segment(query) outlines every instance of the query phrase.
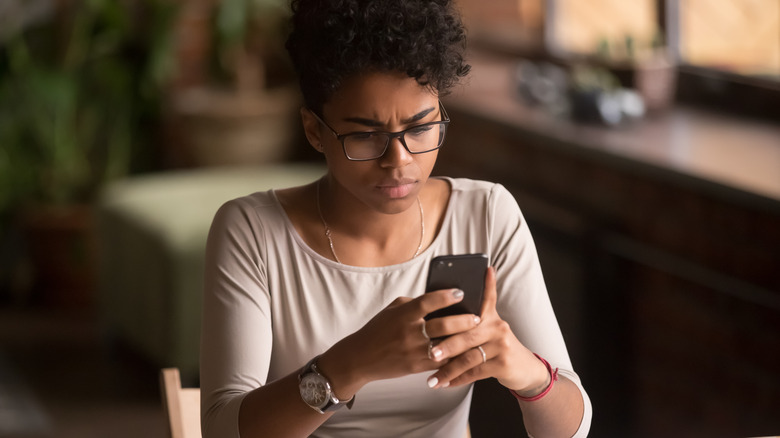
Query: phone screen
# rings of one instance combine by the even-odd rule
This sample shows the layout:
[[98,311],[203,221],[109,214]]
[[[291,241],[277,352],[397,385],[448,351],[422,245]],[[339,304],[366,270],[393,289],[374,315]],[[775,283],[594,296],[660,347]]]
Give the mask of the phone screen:
[[441,289],[458,288],[464,291],[464,299],[460,302],[448,307],[438,310],[426,315],[425,320],[434,318],[459,314],[480,314],[485,277],[489,259],[483,254],[464,254],[462,255],[448,255],[436,257],[430,262],[426,287],[426,293]]

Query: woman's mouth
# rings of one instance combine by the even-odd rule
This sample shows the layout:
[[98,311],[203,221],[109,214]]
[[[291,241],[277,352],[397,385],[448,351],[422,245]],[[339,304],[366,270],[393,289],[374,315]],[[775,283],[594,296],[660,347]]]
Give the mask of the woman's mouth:
[[396,199],[403,198],[409,195],[414,187],[415,181],[411,180],[401,180],[403,181],[398,181],[382,183],[376,186],[380,192],[386,196],[392,199]]

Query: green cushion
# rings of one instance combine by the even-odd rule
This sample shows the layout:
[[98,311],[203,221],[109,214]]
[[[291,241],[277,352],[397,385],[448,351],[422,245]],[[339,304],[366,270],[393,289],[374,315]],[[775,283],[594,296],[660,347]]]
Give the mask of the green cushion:
[[160,367],[173,366],[179,367],[184,378],[193,379],[197,376],[203,263],[207,234],[215,212],[227,200],[255,192],[304,184],[314,181],[325,173],[325,166],[308,164],[280,164],[260,167],[203,169],[171,172],[134,177],[112,183],[103,191],[97,207],[101,265],[99,304],[104,327],[112,338],[128,343]]

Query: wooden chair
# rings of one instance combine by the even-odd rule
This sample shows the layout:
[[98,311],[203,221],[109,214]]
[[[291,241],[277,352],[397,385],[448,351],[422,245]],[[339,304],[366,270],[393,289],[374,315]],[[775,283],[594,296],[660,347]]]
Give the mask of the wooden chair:
[[182,388],[179,368],[166,368],[161,371],[160,380],[163,406],[168,422],[168,437],[173,438],[201,438],[200,415],[200,388]]

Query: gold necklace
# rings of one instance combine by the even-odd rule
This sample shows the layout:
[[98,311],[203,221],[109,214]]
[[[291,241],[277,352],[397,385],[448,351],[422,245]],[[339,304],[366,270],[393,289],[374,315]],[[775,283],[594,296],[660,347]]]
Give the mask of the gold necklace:
[[[335,251],[331,235],[331,231],[322,213],[320,203],[320,187],[321,179],[317,181],[316,192],[317,200],[317,207],[320,218],[325,228],[325,235],[328,241],[331,252],[336,262],[343,264],[340,260]],[[421,229],[421,235],[419,244],[412,258],[417,257],[421,251],[424,241],[425,236],[424,213],[421,202],[418,195],[417,202],[420,211]]]

